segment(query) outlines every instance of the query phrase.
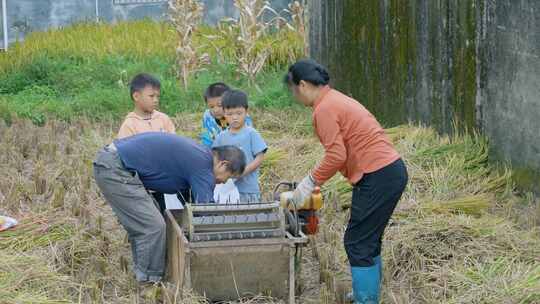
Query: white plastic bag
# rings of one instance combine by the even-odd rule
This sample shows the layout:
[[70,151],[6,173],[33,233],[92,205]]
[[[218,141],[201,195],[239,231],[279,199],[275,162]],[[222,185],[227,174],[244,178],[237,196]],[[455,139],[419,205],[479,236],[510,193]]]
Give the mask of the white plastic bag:
[[183,205],[182,204],[178,198],[176,194],[164,194],[166,209],[171,210],[179,210],[184,209]]
[[6,230],[18,224],[18,222],[16,219],[9,217],[0,215],[0,231]]
[[217,184],[214,190],[214,201],[219,204],[234,204],[239,203],[240,199],[239,191],[238,190],[234,183],[234,180],[230,179],[226,183],[222,184]]

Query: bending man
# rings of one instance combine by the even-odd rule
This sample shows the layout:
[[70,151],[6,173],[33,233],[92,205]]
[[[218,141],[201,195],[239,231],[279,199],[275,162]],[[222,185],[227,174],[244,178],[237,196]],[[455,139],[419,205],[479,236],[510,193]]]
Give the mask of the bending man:
[[198,203],[212,202],[215,183],[225,182],[228,178],[239,175],[245,170],[245,156],[241,150],[232,146],[217,147],[211,150],[190,139],[167,133],[149,132],[118,140],[101,150],[94,161],[94,175],[98,186],[120,222],[127,232],[132,248],[134,271],[138,282],[143,283],[159,282],[163,277],[165,268],[166,236],[165,221],[148,190],[170,194],[191,192],[191,201]]

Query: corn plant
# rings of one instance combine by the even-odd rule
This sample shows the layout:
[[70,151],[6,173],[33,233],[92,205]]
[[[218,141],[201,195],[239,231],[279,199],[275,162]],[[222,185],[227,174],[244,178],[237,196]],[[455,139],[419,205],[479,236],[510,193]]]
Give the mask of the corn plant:
[[250,84],[254,84],[255,76],[262,70],[267,59],[270,54],[270,46],[261,48],[257,48],[257,42],[263,39],[272,25],[272,22],[266,22],[263,18],[264,13],[268,11],[273,12],[276,16],[278,15],[269,5],[268,1],[258,0],[235,0],[234,3],[239,12],[239,17],[236,23],[237,31],[238,35],[237,40],[238,46],[237,59],[239,72],[247,77]]
[[[271,8],[268,1],[260,0],[235,0],[234,3],[239,12],[239,18],[236,20],[227,20],[221,28],[220,33],[223,37],[230,37],[236,35],[235,41],[237,46],[235,55],[238,66],[238,72],[247,77],[250,85],[254,84],[255,77],[263,68],[272,53],[273,45],[280,42],[274,39],[268,39],[272,34],[272,29],[280,30],[285,25],[291,32],[295,32],[301,37],[305,37],[304,6],[297,1],[289,5],[289,9],[284,12],[291,14],[292,24]],[[295,51],[295,46],[291,45],[287,52],[289,56],[289,61],[295,61],[299,52]],[[265,13],[269,13],[275,17],[272,18],[266,18]],[[261,45],[262,40],[266,43]],[[306,48],[303,53],[307,53]]]
[[299,1],[294,1],[288,5],[288,9],[284,11],[290,14],[292,23],[285,23],[291,30],[295,31],[303,38],[304,44],[304,54],[308,55],[308,44],[306,32],[306,19],[305,6]]
[[169,18],[178,37],[176,49],[176,66],[178,70],[177,74],[185,89],[187,89],[189,76],[196,72],[201,70],[204,65],[209,63],[209,55],[205,53],[201,55],[197,52],[198,48],[194,46],[192,37],[201,21],[203,12],[203,5],[196,0],[170,0],[169,5],[170,13]]

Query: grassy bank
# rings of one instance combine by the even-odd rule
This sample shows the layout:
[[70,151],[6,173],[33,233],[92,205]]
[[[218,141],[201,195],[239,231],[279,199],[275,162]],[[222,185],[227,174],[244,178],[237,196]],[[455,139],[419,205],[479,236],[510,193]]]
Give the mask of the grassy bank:
[[133,109],[133,105],[129,95],[129,81],[136,73],[147,72],[156,75],[162,83],[160,107],[162,111],[172,115],[181,112],[201,112],[206,107],[203,97],[204,90],[211,82],[224,81],[233,86],[248,91],[252,106],[272,108],[288,107],[292,105],[292,101],[281,81],[283,73],[281,69],[270,67],[263,74],[259,75],[258,81],[264,86],[264,92],[248,86],[242,77],[238,77],[231,66],[223,65],[213,65],[193,79],[188,90],[181,89],[176,80],[172,62],[158,58],[141,61],[132,58],[120,57],[108,57],[99,61],[80,58],[51,58],[43,56],[36,59],[29,65],[5,75],[0,76],[0,107],[3,119],[8,122],[15,116],[28,118],[38,125],[42,125],[48,117],[56,118],[66,121],[79,117],[90,118],[94,120],[118,119]]
[[[302,47],[300,37],[292,32],[285,30],[270,34],[260,42],[260,47],[273,46],[265,69],[258,77],[255,86],[248,86],[245,78],[236,72],[235,66],[226,62],[234,62],[235,42],[218,35],[217,29],[203,28],[196,38],[196,45],[200,53],[209,53],[213,63],[193,78],[187,91],[181,88],[175,76],[174,57],[175,33],[167,24],[148,21],[121,23],[114,26],[106,24],[79,24],[65,29],[31,34],[22,44],[17,44],[6,53],[0,54],[0,103],[1,117],[8,123],[13,116],[28,118],[41,126],[49,116],[67,121],[73,118],[82,116],[96,120],[122,117],[132,106],[128,91],[129,80],[137,73],[146,72],[156,75],[162,82],[161,110],[169,114],[200,111],[205,107],[202,97],[203,90],[212,82],[224,81],[249,93],[252,104],[256,106],[277,108],[291,105],[291,100],[281,82],[283,70],[291,58],[300,57]],[[256,86],[265,87],[259,91]]]

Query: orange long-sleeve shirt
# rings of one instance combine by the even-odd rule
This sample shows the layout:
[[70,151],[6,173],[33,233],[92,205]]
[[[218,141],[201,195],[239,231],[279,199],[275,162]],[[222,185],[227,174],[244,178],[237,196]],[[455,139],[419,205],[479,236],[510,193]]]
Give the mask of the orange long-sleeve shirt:
[[376,171],[390,164],[401,157],[385,134],[383,129],[373,115],[357,101],[325,85],[320,96],[313,104],[313,124],[317,135],[325,150],[324,158],[311,173],[317,184],[321,185],[329,179],[339,170],[352,184],[357,183],[364,174]]
[[175,127],[173,123],[169,117],[165,114],[158,111],[154,111],[149,119],[143,118],[138,115],[134,112],[130,112],[126,117],[120,128],[118,133],[117,138],[123,138],[146,132],[162,132],[175,133]]

